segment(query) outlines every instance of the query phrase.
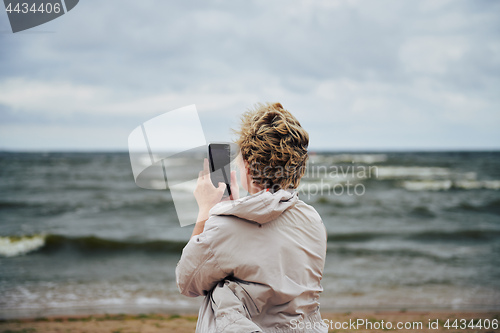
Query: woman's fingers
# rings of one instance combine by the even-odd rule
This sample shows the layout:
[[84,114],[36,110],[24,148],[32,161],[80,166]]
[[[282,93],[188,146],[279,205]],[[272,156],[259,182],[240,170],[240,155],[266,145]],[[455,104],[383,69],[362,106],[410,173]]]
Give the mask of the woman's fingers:
[[205,159],[203,165],[203,170],[199,172],[199,176],[196,187],[193,193],[196,200],[198,204],[199,210],[208,217],[208,213],[211,208],[216,204],[220,202],[223,196],[226,189],[226,184],[223,182],[219,183],[217,188],[213,185],[211,180],[209,170],[208,159]]
[[217,189],[221,196],[221,199],[223,195],[227,185],[225,183],[221,182],[219,182],[218,185]]
[[207,158],[205,158],[204,161],[204,166],[203,171],[206,173],[204,174],[209,174],[209,163]]
[[230,175],[231,179],[230,187],[231,189],[231,197],[230,195],[231,200],[234,200],[239,199],[239,188],[237,180],[237,175],[236,171],[232,170]]
[[211,182],[211,178],[209,168],[209,162],[207,158],[205,158],[203,164],[203,169],[201,172],[203,176],[202,179],[205,181]]
[[199,172],[198,179],[201,180],[207,180],[207,177],[209,181],[210,179],[210,175],[209,168],[208,159],[205,158],[203,164],[203,170]]

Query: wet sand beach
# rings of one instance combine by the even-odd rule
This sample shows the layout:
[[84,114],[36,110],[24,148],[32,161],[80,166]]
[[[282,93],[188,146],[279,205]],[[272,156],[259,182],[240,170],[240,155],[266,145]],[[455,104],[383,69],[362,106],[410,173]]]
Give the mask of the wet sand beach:
[[[329,332],[375,332],[379,331],[408,332],[499,332],[498,323],[500,316],[500,312],[471,312],[463,311],[459,312],[447,311],[380,311],[360,312],[356,311],[343,313],[324,313],[323,317],[330,327]],[[0,325],[0,332],[7,333],[21,332],[25,333],[32,332],[63,332],[86,333],[90,332],[109,333],[128,333],[139,332],[143,333],[166,332],[186,333],[195,331],[197,315],[151,314],[130,315],[120,314],[116,315],[60,316],[22,319],[1,320]],[[398,324],[408,327],[408,329],[397,329]],[[460,326],[465,322],[467,327],[463,330]],[[486,324],[490,328],[485,328]]]

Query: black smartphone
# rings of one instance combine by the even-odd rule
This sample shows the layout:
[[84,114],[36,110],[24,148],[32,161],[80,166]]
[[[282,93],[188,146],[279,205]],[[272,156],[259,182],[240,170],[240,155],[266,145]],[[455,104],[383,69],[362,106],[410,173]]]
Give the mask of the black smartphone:
[[212,182],[215,187],[218,187],[219,182],[222,182],[226,184],[226,190],[224,194],[224,198],[231,195],[230,184],[230,156],[231,150],[229,144],[221,143],[210,143],[208,147],[209,164],[210,168],[211,178]]

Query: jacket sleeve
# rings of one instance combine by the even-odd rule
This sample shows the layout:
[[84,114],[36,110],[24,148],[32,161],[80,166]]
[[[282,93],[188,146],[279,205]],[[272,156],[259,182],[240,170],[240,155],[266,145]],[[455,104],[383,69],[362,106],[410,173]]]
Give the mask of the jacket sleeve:
[[212,249],[213,243],[217,236],[217,227],[206,223],[204,232],[196,236],[192,237],[183,250],[181,258],[176,267],[176,281],[181,294],[191,297],[195,297],[205,295],[220,281],[229,275],[221,269],[219,265]]

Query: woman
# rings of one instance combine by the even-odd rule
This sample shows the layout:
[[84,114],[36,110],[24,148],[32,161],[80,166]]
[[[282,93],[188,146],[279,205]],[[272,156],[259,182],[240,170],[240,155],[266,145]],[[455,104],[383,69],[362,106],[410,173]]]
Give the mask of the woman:
[[[194,193],[199,206],[198,219],[191,239],[184,249],[176,270],[177,284],[182,294],[193,297],[205,295],[205,300],[200,310],[196,332],[202,333],[223,332],[327,332],[327,327],[322,323],[318,302],[326,252],[326,231],[321,219],[315,209],[300,200],[295,190],[304,174],[307,158],[308,134],[292,114],[284,109],[280,103],[262,105],[243,114],[238,143],[241,152],[238,163],[241,185],[251,195],[220,202],[227,185],[220,183],[217,189],[212,185],[206,160]],[[231,174],[231,193],[238,194],[236,175],[235,170]]]

